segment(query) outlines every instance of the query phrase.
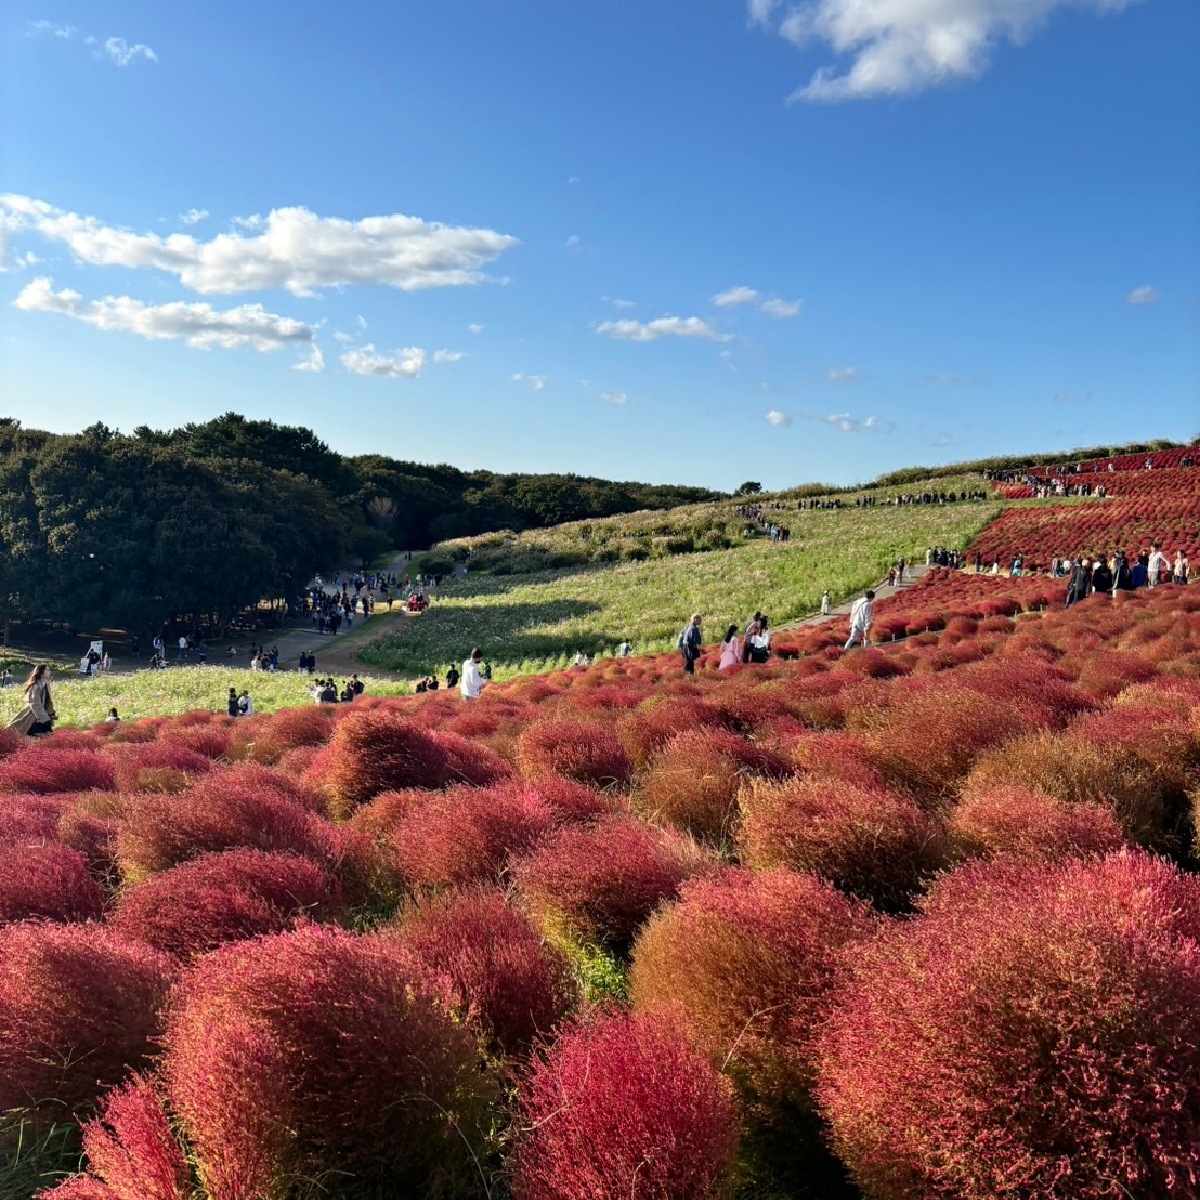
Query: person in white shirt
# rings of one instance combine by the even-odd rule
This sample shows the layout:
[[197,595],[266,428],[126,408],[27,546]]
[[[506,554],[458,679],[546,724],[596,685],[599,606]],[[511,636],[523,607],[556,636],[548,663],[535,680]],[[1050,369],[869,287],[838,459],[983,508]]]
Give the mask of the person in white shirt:
[[482,659],[482,651],[476,647],[463,663],[460,681],[460,691],[462,699],[466,701],[478,699],[483,689],[485,682],[480,666]]
[[821,615],[825,616],[830,614],[831,600],[829,591],[825,590],[822,595],[820,605],[820,611]]
[[1147,569],[1148,581],[1149,586],[1153,587],[1169,581],[1169,563],[1158,544],[1152,544],[1150,556]]
[[869,633],[873,620],[873,603],[875,596],[874,590],[868,590],[853,603],[850,614],[850,635],[843,649],[847,651],[857,644],[867,646],[871,645]]

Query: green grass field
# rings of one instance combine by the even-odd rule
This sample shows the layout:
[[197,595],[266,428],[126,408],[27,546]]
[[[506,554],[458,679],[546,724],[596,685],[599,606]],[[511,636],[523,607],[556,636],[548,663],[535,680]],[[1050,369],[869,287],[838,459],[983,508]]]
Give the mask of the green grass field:
[[[260,672],[211,666],[182,666],[159,671],[148,670],[91,679],[56,678],[52,685],[52,696],[61,725],[87,726],[104,720],[110,707],[116,706],[123,720],[179,714],[199,708],[224,713],[228,688],[249,689],[256,712],[272,712],[282,708],[312,703],[305,689],[309,678],[293,672]],[[6,724],[24,703],[19,687],[0,690],[0,724]],[[364,677],[368,694],[385,695],[403,694],[410,690],[407,684]]]
[[[759,608],[777,624],[816,612],[823,588],[839,600],[879,579],[899,556],[923,561],[927,546],[961,548],[1004,507],[1000,500],[940,506],[790,511],[779,516],[792,530],[791,541],[779,545],[758,537],[734,548],[657,557],[644,561],[588,565],[552,573],[493,575],[478,573],[444,583],[431,610],[361,651],[364,663],[419,675],[461,661],[474,645],[481,646],[497,677],[555,669],[568,663],[576,651],[609,654],[626,637],[640,654],[672,648],[679,629],[693,610],[704,613],[706,640],[718,640],[729,623],[743,623]],[[521,537],[570,539],[571,525]],[[610,522],[625,527],[636,519],[620,516]],[[685,509],[651,516],[664,522]]]

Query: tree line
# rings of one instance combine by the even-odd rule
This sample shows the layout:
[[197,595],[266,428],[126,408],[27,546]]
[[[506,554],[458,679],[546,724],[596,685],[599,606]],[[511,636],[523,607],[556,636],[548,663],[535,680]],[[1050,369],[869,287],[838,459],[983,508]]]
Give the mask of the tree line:
[[394,549],[421,549],[446,538],[509,529],[516,531],[649,508],[668,508],[719,496],[705,489],[602,480],[571,475],[503,474],[402,461],[381,455],[348,457],[335,452],[308,429],[230,414],[164,432],[141,426],[128,435],[99,424],[68,436],[24,428],[15,420],[0,417],[0,621],[50,619],[79,629],[118,628],[148,632],[182,616],[221,627],[236,614],[264,599],[295,597],[313,576],[356,561],[365,564]]

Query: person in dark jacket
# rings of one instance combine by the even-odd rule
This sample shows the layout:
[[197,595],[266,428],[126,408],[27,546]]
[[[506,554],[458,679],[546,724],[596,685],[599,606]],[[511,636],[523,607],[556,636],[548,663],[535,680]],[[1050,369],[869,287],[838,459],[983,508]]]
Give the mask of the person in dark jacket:
[[227,700],[227,712],[229,716],[236,717],[239,715],[238,708],[238,697],[235,687],[230,687]]
[[1114,591],[1127,591],[1134,590],[1132,575],[1125,553],[1121,550],[1117,556],[1116,567],[1114,571]]
[[1066,606],[1070,607],[1075,603],[1086,598],[1089,593],[1091,582],[1091,571],[1086,559],[1082,555],[1073,562],[1068,582],[1066,598]]
[[1102,556],[1097,562],[1092,572],[1091,582],[1094,593],[1111,593],[1113,586],[1113,573],[1108,564],[1107,558]]
[[678,642],[681,654],[684,673],[694,674],[694,663],[700,657],[702,649],[702,633],[701,629],[702,617],[700,613],[694,613],[690,622],[681,633]]

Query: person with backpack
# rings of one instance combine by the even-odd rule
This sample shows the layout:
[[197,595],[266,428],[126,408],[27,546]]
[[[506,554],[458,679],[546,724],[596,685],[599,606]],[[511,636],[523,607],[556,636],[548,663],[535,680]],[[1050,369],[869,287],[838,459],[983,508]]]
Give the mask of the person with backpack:
[[702,617],[701,613],[695,613],[681,632],[677,640],[677,647],[681,653],[683,669],[685,673],[694,675],[695,671],[694,666],[695,662],[700,656],[702,649]]

